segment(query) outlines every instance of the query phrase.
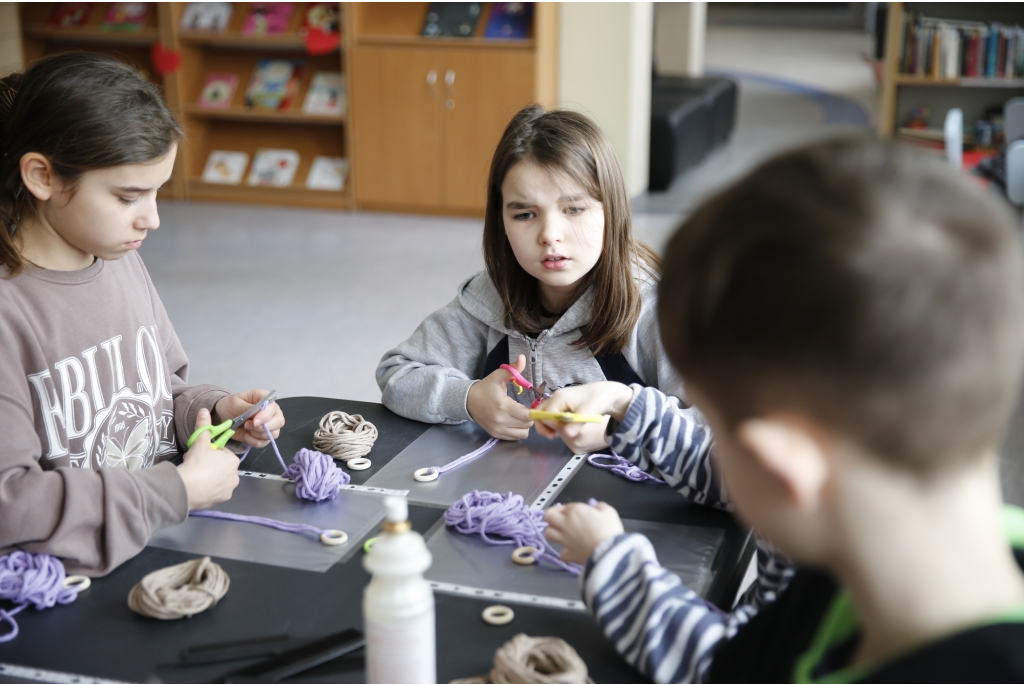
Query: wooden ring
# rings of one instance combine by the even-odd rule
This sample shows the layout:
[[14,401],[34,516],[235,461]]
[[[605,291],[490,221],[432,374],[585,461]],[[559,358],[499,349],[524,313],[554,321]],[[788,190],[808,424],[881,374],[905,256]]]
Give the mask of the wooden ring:
[[436,480],[439,476],[439,472],[436,467],[430,466],[432,467],[427,467],[416,470],[413,474],[414,479],[419,482],[430,482]]
[[364,457],[358,457],[349,460],[344,464],[350,469],[356,471],[366,470],[372,466],[372,461]]
[[349,537],[347,533],[341,530],[333,529],[328,529],[321,533],[320,538],[321,542],[326,545],[336,546],[345,544],[348,541]]
[[493,605],[484,609],[482,613],[482,617],[485,622],[491,625],[498,626],[505,625],[511,622],[514,618],[514,612],[510,607],[502,605]]
[[515,549],[512,553],[512,559],[514,563],[521,565],[531,565],[537,562],[535,555],[538,550],[530,546],[523,546]]
[[73,575],[66,577],[63,584],[64,588],[69,588],[76,589],[79,593],[87,589],[91,586],[91,578],[83,575]]

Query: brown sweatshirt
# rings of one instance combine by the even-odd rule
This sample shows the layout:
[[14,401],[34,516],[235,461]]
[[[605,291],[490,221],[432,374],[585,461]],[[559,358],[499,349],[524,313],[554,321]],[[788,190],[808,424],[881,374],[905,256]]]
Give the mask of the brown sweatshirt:
[[184,520],[188,513],[187,489],[170,460],[188,440],[200,407],[210,408],[228,392],[213,385],[187,386],[188,361],[140,256],[132,251],[119,261],[96,260],[89,268],[71,273],[27,266],[17,277],[0,279],[0,553],[15,547],[62,557],[69,573],[104,575],[140,551],[155,531]]

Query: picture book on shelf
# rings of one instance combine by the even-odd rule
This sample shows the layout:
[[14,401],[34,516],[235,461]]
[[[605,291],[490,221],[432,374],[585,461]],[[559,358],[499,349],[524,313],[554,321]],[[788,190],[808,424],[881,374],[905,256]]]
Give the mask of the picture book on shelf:
[[248,154],[244,152],[213,150],[209,156],[202,177],[203,182],[211,183],[237,185],[241,183],[248,161]]
[[226,109],[230,107],[240,78],[234,73],[213,73],[208,75],[205,82],[199,98],[198,105],[204,108],[213,109]]
[[290,108],[297,95],[305,62],[299,60],[265,59],[259,61],[253,72],[246,94],[246,105],[251,108],[271,110],[282,110]]
[[275,35],[285,33],[288,29],[294,8],[294,3],[251,3],[250,12],[245,21],[241,32],[246,35]]
[[299,162],[299,154],[296,150],[266,148],[257,150],[249,174],[248,181],[249,185],[282,187],[289,186],[293,181]]
[[337,157],[317,156],[314,160],[307,177],[306,187],[310,189],[339,191],[343,189],[348,167],[348,159]]
[[446,36],[471,37],[475,32],[482,8],[482,3],[474,2],[461,3],[457,2],[432,2],[429,6],[422,31],[422,35],[428,37]]
[[144,26],[149,10],[149,3],[140,2],[132,3],[111,3],[105,16],[102,26],[104,30],[121,31],[140,31]]
[[310,29],[314,29],[326,34],[336,33],[340,33],[340,9],[338,3],[319,2],[315,3],[310,3],[306,11],[303,23],[303,28]]
[[344,76],[337,72],[316,72],[312,79],[303,104],[303,112],[309,114],[342,115],[346,108],[346,89]]
[[65,28],[76,28],[81,26],[85,23],[92,5],[92,3],[82,2],[73,2],[69,3],[56,3],[50,17],[49,21],[50,25]]
[[505,39],[527,39],[530,30],[533,12],[533,3],[527,2],[492,2],[490,17],[484,34],[484,38]]
[[180,28],[184,30],[224,31],[227,27],[233,10],[233,3],[227,2],[193,2],[188,4],[182,16]]

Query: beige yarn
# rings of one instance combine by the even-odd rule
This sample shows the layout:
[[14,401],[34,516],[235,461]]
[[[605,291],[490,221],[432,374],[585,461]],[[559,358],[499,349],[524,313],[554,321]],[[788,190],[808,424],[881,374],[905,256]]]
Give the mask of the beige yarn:
[[370,452],[378,436],[377,428],[360,415],[350,415],[341,411],[332,411],[321,419],[319,427],[314,433],[313,444],[315,449],[334,458],[346,461],[364,456]]
[[551,637],[531,637],[520,633],[495,652],[494,666],[488,675],[472,678],[453,680],[452,683],[493,683],[497,684],[518,683],[552,683],[556,684],[591,683],[586,665],[573,648],[561,638]]
[[129,607],[139,614],[163,620],[176,619],[197,614],[214,605],[227,593],[230,581],[225,571],[208,556],[158,570],[149,574],[133,587],[128,598]]

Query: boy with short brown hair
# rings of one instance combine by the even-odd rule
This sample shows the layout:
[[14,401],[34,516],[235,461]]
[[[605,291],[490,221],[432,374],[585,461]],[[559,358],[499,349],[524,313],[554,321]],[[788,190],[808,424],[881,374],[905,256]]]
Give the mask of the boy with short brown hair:
[[[708,649],[708,659],[688,679],[718,681],[1014,681],[1024,680],[1024,575],[1010,543],[1024,545],[1024,511],[1001,504],[997,456],[1019,393],[1024,357],[1024,261],[1014,220],[1000,202],[939,161],[905,149],[876,143],[840,142],[817,145],[776,158],[702,207],[680,230],[667,248],[658,311],[665,347],[714,432],[717,465],[739,516],[802,566],[780,597],[744,626],[706,619],[706,638],[690,633],[681,647],[664,638],[669,626],[687,621],[696,603],[678,583],[667,582],[651,551],[623,530],[614,509],[573,504],[549,511],[550,538],[567,546],[564,558],[585,562],[584,597],[613,641],[645,673],[665,681],[697,650]],[[609,438],[635,460],[662,463],[682,425],[651,391],[606,382],[557,392],[544,409],[610,414],[618,421]],[[578,428],[547,424],[545,432],[559,431],[571,445]],[[649,454],[657,435],[662,455]],[[620,442],[633,435],[635,450]]]

